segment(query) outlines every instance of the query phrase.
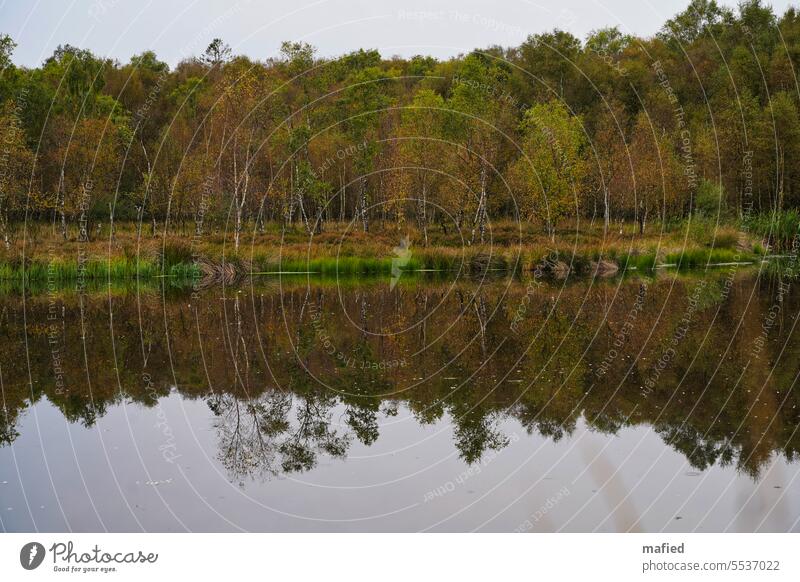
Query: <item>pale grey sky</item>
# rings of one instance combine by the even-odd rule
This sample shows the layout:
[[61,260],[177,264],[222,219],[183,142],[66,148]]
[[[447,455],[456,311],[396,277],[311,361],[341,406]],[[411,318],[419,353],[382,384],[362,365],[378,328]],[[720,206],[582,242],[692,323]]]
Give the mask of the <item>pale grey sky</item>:
[[[214,36],[223,38],[236,51],[260,60],[275,55],[282,40],[303,40],[317,46],[321,55],[334,56],[359,48],[377,48],[384,56],[424,54],[445,57],[494,44],[517,45],[529,34],[560,27],[582,38],[592,29],[618,24],[623,31],[645,36],[653,35],[666,19],[685,8],[689,0],[277,0],[0,0],[0,31],[11,35],[18,44],[14,60],[18,64],[35,67],[60,44],[68,43],[125,62],[134,54],[150,48],[172,66],[186,56],[200,54]],[[778,14],[783,13],[790,1],[768,1]],[[736,1],[722,0],[723,5],[736,6]]]

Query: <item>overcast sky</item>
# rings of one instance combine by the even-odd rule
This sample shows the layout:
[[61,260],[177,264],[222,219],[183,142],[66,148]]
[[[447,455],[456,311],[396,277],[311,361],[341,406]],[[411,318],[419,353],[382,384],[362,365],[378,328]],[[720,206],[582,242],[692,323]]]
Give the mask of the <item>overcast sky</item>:
[[[321,55],[334,56],[359,48],[377,48],[384,56],[426,54],[443,58],[494,44],[517,45],[529,34],[562,27],[583,39],[590,30],[616,24],[624,31],[644,36],[653,35],[666,20],[686,7],[688,0],[303,0],[118,0],[0,0],[0,31],[11,35],[18,44],[13,61],[30,67],[40,64],[58,45],[68,43],[125,62],[133,55],[149,48],[172,66],[186,56],[200,54],[214,36],[223,38],[237,52],[259,60],[275,55],[282,40],[303,40],[317,46]],[[769,2],[780,15],[791,2],[776,0]],[[735,6],[735,1],[723,0],[724,5]]]

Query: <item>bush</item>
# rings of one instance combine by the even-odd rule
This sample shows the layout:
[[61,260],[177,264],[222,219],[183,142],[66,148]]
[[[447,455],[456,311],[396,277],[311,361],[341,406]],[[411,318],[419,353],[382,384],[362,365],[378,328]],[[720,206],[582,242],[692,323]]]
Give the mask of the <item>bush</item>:
[[694,207],[695,212],[703,216],[710,217],[715,217],[724,215],[726,211],[724,190],[720,184],[714,183],[703,178],[700,183],[697,190]]

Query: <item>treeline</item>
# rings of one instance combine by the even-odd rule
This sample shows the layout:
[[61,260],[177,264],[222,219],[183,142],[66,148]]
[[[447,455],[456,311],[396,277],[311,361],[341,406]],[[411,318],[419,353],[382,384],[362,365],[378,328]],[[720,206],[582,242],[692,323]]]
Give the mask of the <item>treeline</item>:
[[319,233],[330,220],[352,220],[365,232],[377,218],[416,224],[424,234],[431,225],[462,229],[469,241],[484,240],[489,220],[509,218],[537,221],[551,233],[561,220],[636,221],[643,232],[651,221],[684,218],[693,212],[736,218],[800,207],[800,119],[795,65],[800,55],[800,14],[792,7],[779,17],[759,0],[747,0],[735,12],[710,0],[694,0],[653,38],[635,38],[612,28],[599,29],[582,40],[562,30],[532,35],[517,48],[491,47],[442,62],[427,56],[382,58],[376,50],[359,50],[336,59],[319,58],[311,45],[286,41],[277,57],[259,61],[235,55],[223,41],[215,38],[202,56],[181,61],[173,70],[148,50],[123,64],[72,46],[61,46],[37,69],[13,65],[14,39],[0,35],[0,232],[8,245],[14,223],[24,218],[53,220],[65,238],[91,234],[96,221],[135,220],[152,228],[166,220],[186,235],[225,222],[237,241],[246,227],[261,229],[273,221]]

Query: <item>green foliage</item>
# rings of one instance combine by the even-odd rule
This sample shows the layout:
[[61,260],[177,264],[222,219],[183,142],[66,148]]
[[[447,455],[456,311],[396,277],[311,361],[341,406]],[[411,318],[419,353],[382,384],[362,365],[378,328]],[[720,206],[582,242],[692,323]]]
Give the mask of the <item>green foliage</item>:
[[745,223],[746,228],[754,234],[761,236],[766,245],[778,252],[790,250],[800,234],[800,212],[794,209],[768,214],[759,214],[752,217]]
[[156,264],[151,261],[131,259],[124,257],[114,257],[107,260],[92,259],[80,266],[76,261],[58,259],[48,262],[38,261],[29,261],[24,264],[18,263],[0,263],[0,279],[10,281],[21,281],[33,283],[53,282],[58,283],[85,281],[110,280],[116,281],[128,279],[145,278],[151,278],[157,275],[159,270]]
[[163,245],[160,263],[164,269],[168,269],[175,265],[186,264],[190,264],[195,261],[193,251],[190,245],[183,241],[177,240],[166,240]]
[[704,36],[719,35],[722,26],[729,23],[732,19],[732,13],[728,8],[721,6],[714,0],[692,0],[686,9],[665,24],[659,36],[667,41],[682,45],[692,44]]
[[592,31],[588,36],[585,45],[586,50],[602,56],[616,57],[620,56],[623,52],[634,40],[632,36],[623,34],[617,26]]
[[580,203],[581,184],[587,172],[586,153],[587,142],[580,119],[571,115],[563,104],[556,100],[545,104],[538,104],[526,112],[522,125],[524,155],[514,166],[513,172],[522,191],[523,206],[530,214],[548,225],[551,232],[562,219],[570,215],[575,215]]
[[[565,222],[571,226],[602,216],[607,232],[616,221],[625,232],[634,221],[641,235],[652,223],[684,225],[685,220],[747,217],[754,231],[776,250],[788,248],[796,232],[793,215],[800,203],[800,109],[795,80],[800,43],[800,16],[792,7],[779,17],[762,0],[746,0],[732,10],[713,0],[694,0],[653,38],[632,38],[615,27],[594,29],[583,42],[568,31],[558,29],[529,36],[520,46],[479,49],[442,61],[426,56],[383,58],[376,49],[360,49],[335,59],[321,58],[309,43],[285,41],[277,57],[258,62],[237,54],[217,37],[198,58],[188,58],[172,70],[151,51],[143,51],[124,65],[70,45],[59,46],[38,68],[15,67],[11,60],[16,45],[8,35],[0,35],[0,130],[8,151],[4,161],[0,216],[11,224],[22,217],[66,223],[73,231],[84,210],[99,223],[113,205],[122,216],[178,226],[187,237],[186,225],[202,214],[204,225],[233,223],[237,249],[244,224],[290,231],[301,225],[307,234],[323,235],[326,222],[356,220],[367,230],[370,216],[396,225],[417,224],[427,237],[434,226],[464,233],[467,245],[484,243],[493,220],[520,218],[546,227],[552,238]],[[691,237],[700,246],[734,248],[732,233]]]
[[11,57],[17,45],[9,35],[5,34],[0,34],[0,71],[4,71],[7,67],[11,66]]
[[657,263],[657,256],[655,252],[650,253],[634,254],[625,255],[624,257],[617,257],[616,261],[620,268],[624,270],[629,269],[634,269],[640,271],[649,271],[656,267]]
[[680,251],[667,254],[665,258],[665,264],[674,265],[679,269],[701,268],[713,265],[746,261],[753,258],[749,255],[745,254],[729,249],[712,249],[688,248]]
[[[339,256],[308,259],[292,258],[281,259],[279,262],[262,257],[256,257],[253,267],[255,272],[275,274],[280,273],[311,273],[326,276],[382,275],[391,274],[393,267],[392,259],[364,257]],[[412,271],[422,268],[422,263],[412,257],[402,266],[398,268],[402,271]]]
[[698,186],[695,203],[695,211],[703,216],[710,217],[714,217],[725,214],[725,194],[722,185],[703,179]]

